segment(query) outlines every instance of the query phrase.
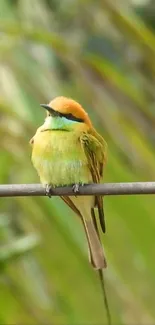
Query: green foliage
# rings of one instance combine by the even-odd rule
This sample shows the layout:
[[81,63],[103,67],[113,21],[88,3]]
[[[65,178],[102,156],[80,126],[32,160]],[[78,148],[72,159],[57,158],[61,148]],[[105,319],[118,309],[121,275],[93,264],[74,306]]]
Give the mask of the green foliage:
[[[107,167],[104,173],[104,181],[110,182],[133,181],[153,181],[155,176],[155,94],[154,90],[155,72],[155,36],[135,12],[128,0],[125,7],[123,1],[116,7],[113,1],[96,2],[89,0],[64,1],[22,0],[18,1],[0,0],[0,19],[0,108],[1,112],[0,127],[1,146],[0,183],[33,183],[39,181],[31,162],[31,148],[28,142],[44,119],[44,111],[40,108],[39,103],[48,102],[57,95],[69,96],[80,102],[88,112],[96,127],[103,135],[108,143],[109,155]],[[57,198],[30,198],[6,198],[0,200],[0,238],[1,242],[0,257],[0,323],[37,324],[106,324],[106,317],[99,282],[96,274],[87,262],[87,248],[82,226],[72,212]],[[132,324],[153,324],[155,313],[154,307],[155,301],[154,293],[155,281],[154,245],[155,223],[154,213],[155,203],[153,196],[126,196],[122,197],[106,197],[104,201],[107,227],[107,233],[103,238],[109,267],[105,272],[106,285],[113,323]]]

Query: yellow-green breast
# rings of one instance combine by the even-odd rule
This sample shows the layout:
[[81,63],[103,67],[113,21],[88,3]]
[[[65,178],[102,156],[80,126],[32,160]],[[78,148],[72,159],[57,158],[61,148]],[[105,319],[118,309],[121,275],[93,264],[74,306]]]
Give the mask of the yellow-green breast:
[[39,132],[34,136],[34,141],[32,155],[32,161],[40,177],[41,182],[44,184],[49,184],[57,186],[62,185],[66,185],[78,183],[91,183],[92,179],[91,174],[89,170],[86,156],[80,142],[78,135],[74,132],[70,132],[58,130],[47,130],[49,131]]

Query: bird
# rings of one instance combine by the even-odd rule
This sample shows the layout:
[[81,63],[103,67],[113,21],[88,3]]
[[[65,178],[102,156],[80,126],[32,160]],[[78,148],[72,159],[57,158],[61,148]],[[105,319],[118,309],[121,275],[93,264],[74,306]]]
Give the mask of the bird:
[[102,196],[88,195],[90,196],[77,196],[80,185],[85,187],[85,184],[100,183],[107,160],[107,144],[103,137],[96,131],[87,113],[81,105],[73,99],[62,96],[58,96],[53,99],[47,104],[40,104],[40,106],[46,110],[46,117],[44,122],[37,130],[35,134],[30,141],[32,148],[32,163],[37,172],[41,182],[46,189],[46,193],[50,197],[51,189],[57,186],[63,186],[72,185],[75,196],[61,196],[61,198],[78,216],[82,222],[85,232],[88,245],[89,260],[94,269],[99,270],[103,269],[107,267],[107,263],[103,246],[101,242],[99,234],[96,228],[96,211],[97,209],[101,228],[104,234],[106,229],[105,222]]

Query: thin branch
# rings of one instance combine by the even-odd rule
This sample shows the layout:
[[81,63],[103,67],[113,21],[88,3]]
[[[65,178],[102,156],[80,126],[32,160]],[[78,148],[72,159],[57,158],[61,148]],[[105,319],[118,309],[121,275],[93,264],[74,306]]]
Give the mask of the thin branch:
[[[114,183],[96,184],[92,184],[81,186],[79,188],[79,192],[75,195],[121,195],[144,194],[155,194],[155,182],[135,182],[131,183]],[[45,188],[40,184],[17,184],[9,185],[5,184],[0,186],[0,197],[26,196],[45,196],[46,192]],[[75,194],[73,191],[72,186],[66,186],[62,187],[58,187],[52,188],[51,196],[74,196]]]

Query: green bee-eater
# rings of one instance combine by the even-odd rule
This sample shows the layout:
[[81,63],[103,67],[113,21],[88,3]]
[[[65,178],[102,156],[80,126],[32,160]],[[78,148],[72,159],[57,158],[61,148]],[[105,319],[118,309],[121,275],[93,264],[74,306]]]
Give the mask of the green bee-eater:
[[[80,104],[70,98],[60,97],[55,97],[48,105],[42,104],[41,106],[47,110],[47,116],[43,125],[37,129],[36,133],[30,142],[32,145],[32,162],[38,173],[42,184],[49,190],[51,186],[61,186],[74,184],[74,190],[76,190],[79,184],[99,183],[103,173],[103,169],[106,162],[107,150],[107,145],[102,136],[97,133],[92,124],[87,114]],[[105,232],[105,226],[102,197],[100,196],[68,196],[61,197],[65,202],[81,219],[83,223],[88,243],[90,261],[95,269],[101,269],[106,267],[106,260],[101,243],[93,222],[94,208],[98,208],[99,217],[102,230]]]

